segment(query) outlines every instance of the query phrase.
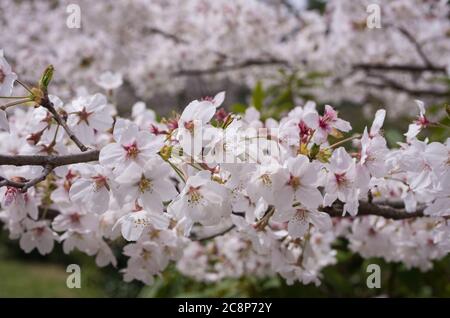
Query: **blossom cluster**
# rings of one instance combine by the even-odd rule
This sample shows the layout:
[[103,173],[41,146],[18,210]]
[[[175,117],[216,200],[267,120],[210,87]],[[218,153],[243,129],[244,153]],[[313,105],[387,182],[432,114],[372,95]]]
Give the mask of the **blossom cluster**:
[[[420,139],[422,130],[436,123],[428,119],[424,103],[417,101],[418,113],[398,147],[389,149],[382,129],[386,114],[384,109],[378,110],[372,124],[361,133],[344,138],[352,129],[350,122],[339,117],[338,111],[328,104],[321,110],[313,101],[296,107],[279,121],[271,118],[262,120],[258,111],[251,106],[243,115],[228,113],[222,107],[226,92],[190,102],[181,114],[161,119],[141,101],[133,106],[131,120],[118,116],[116,107],[106,96],[79,90],[77,96],[67,101],[46,92],[52,76],[46,70],[38,87],[27,88],[32,96],[28,100],[6,104],[1,108],[0,156],[0,218],[11,239],[18,239],[21,247],[27,253],[36,249],[41,255],[49,254],[59,242],[67,254],[77,249],[95,258],[98,266],[117,265],[117,258],[110,246],[111,242],[124,242],[123,255],[129,259],[123,271],[125,281],[139,280],[149,285],[174,261],[181,271],[200,280],[212,281],[226,277],[253,274],[261,276],[279,274],[288,282],[320,283],[321,268],[336,263],[336,251],[331,244],[339,237],[347,237],[350,249],[366,257],[378,256],[390,261],[404,262],[407,266],[429,269],[433,261],[450,253],[450,139],[443,143]],[[0,90],[10,99],[17,78],[4,58],[0,55]],[[50,158],[46,165],[18,162],[24,158]],[[99,154],[93,159],[75,161],[84,153]],[[54,158],[71,158],[72,162],[57,164]]]
[[[366,23],[369,16],[367,9],[374,1],[328,0],[324,13],[294,6],[290,8],[282,4],[299,1],[222,0],[118,1],[96,1],[79,0],[75,2],[81,9],[81,29],[70,29],[66,24],[68,14],[66,9],[73,1],[2,1],[0,6],[2,41],[11,45],[9,55],[17,72],[29,79],[36,78],[40,69],[53,63],[61,75],[57,82],[66,91],[89,80],[102,82],[98,75],[110,68],[122,73],[134,93],[142,99],[160,93],[172,93],[182,90],[190,80],[202,77],[202,86],[225,79],[240,85],[252,86],[259,78],[278,79],[280,69],[299,73],[318,72],[328,75],[324,82],[325,87],[317,87],[313,92],[322,102],[342,99],[368,103],[374,100],[388,106],[392,116],[407,109],[416,94],[430,103],[442,97],[445,92],[445,84],[434,79],[447,77],[446,70],[449,64],[450,39],[449,4],[444,0],[377,0],[380,10],[380,28],[369,28]],[[400,84],[396,86],[389,85],[390,80]]]

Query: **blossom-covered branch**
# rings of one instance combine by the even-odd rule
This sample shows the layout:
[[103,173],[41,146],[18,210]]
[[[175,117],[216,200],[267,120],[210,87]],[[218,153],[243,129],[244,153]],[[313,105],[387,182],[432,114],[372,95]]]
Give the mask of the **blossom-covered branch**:
[[[142,101],[133,105],[130,119],[118,116],[115,104],[104,95],[79,90],[76,96],[65,101],[52,94],[52,67],[46,69],[35,87],[24,87],[30,96],[14,95],[14,85],[21,85],[5,58],[0,55],[1,99],[21,101],[0,111],[0,193],[1,205],[0,220],[12,239],[19,239],[20,246],[27,253],[36,249],[42,254],[49,254],[58,242],[66,254],[76,249],[95,257],[98,266],[117,265],[116,256],[110,246],[114,241],[124,245],[123,254],[129,258],[123,271],[125,281],[139,280],[149,284],[174,261],[183,273],[203,280],[211,279],[210,259],[224,259],[219,265],[224,273],[236,271],[227,267],[242,264],[257,264],[251,269],[265,275],[280,274],[287,282],[320,283],[321,268],[336,262],[336,253],[332,244],[338,237],[346,237],[351,250],[365,257],[379,256],[391,261],[400,261],[411,267],[430,268],[432,261],[449,254],[450,226],[448,220],[450,213],[450,141],[431,142],[420,133],[432,126],[447,127],[445,123],[429,117],[423,101],[416,101],[418,112],[398,146],[390,149],[382,130],[387,112],[383,109],[377,110],[371,125],[352,135],[352,124],[340,117],[336,109],[327,104],[322,110],[312,101],[296,106],[278,120],[270,117],[263,121],[257,108],[248,107],[244,114],[230,113],[221,107],[225,99],[225,91],[190,102],[182,112],[160,120]],[[104,73],[101,83],[112,97],[111,91],[121,86],[122,78],[113,73]],[[415,257],[406,252],[412,247]]]

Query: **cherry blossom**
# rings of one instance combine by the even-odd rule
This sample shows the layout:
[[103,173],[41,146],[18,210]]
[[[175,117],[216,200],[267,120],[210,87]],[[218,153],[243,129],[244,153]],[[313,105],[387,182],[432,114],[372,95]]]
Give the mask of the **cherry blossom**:
[[17,75],[13,72],[12,71],[11,67],[5,59],[3,50],[0,50],[0,96],[8,97],[11,96],[13,88],[14,83],[17,78]]
[[[250,274],[260,277],[279,275],[289,283],[320,284],[323,268],[338,262],[334,241],[344,237],[349,243],[349,249],[365,258],[380,257],[389,262],[401,262],[409,268],[430,269],[434,262],[450,254],[448,215],[450,171],[449,167],[450,139],[422,138],[420,132],[433,126],[446,127],[437,116],[432,121],[425,115],[424,102],[418,102],[420,113],[412,122],[403,140],[393,145],[387,142],[382,128],[391,112],[389,107],[377,110],[371,126],[357,131],[337,112],[341,109],[327,104],[322,114],[314,102],[293,97],[296,106],[275,118],[267,118],[274,114],[254,100],[243,115],[219,108],[225,100],[225,92],[191,101],[182,111],[161,118],[143,102],[131,103],[131,118],[123,118],[110,91],[107,96],[74,87],[69,96],[57,96],[59,86],[51,78],[54,67],[48,67],[31,89],[25,83],[20,84],[30,95],[21,101],[6,108],[9,114],[1,118],[10,132],[0,132],[0,220],[4,228],[26,253],[49,254],[58,243],[66,254],[78,250],[94,258],[98,266],[118,266],[119,252],[127,258],[126,265],[120,269],[126,281],[137,280],[151,285],[172,263],[186,275],[208,282]],[[105,90],[119,89],[119,66],[116,74],[93,75]],[[270,17],[272,11],[258,2],[250,1],[243,8],[265,8],[263,15]],[[336,20],[335,6],[345,8],[349,1],[332,2],[330,17]],[[124,73],[123,81],[136,82],[140,75]],[[141,69],[138,61],[135,71],[148,72],[148,65]],[[335,52],[346,52],[345,47],[336,44]],[[344,15],[345,25],[357,22]],[[250,28],[256,44],[262,41]],[[348,34],[356,41],[363,41],[353,32]],[[180,64],[183,68],[196,65],[185,61]],[[276,50],[276,56],[289,57]],[[338,27],[333,24],[330,28],[334,33]],[[210,25],[220,27],[214,20]]]
[[106,106],[106,97],[100,94],[96,94],[92,96],[81,96],[70,103],[67,108],[68,115],[68,123],[79,137],[81,141],[87,144],[92,144],[95,140],[95,132],[103,132],[111,128],[113,121],[112,117],[108,113]]
[[123,79],[121,74],[117,73],[107,72],[105,72],[101,74],[100,75],[96,81],[97,85],[98,85],[102,88],[108,91],[116,89],[122,85],[123,83]]

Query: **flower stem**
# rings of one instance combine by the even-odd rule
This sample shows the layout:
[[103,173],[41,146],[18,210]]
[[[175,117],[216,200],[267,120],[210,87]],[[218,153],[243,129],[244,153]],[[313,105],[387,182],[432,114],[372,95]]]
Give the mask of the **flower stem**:
[[31,89],[28,85],[17,79],[15,81],[24,88],[30,93],[33,94],[32,90]]
[[346,138],[329,146],[329,148],[334,148],[343,144],[351,140],[356,139],[361,137],[361,135],[360,134],[356,134],[356,135]]
[[0,96],[0,99],[20,99],[29,98],[26,96],[9,96],[11,97],[5,96]]
[[22,99],[5,104],[1,106],[0,105],[0,110],[5,110],[10,107],[25,103],[25,102],[32,101],[30,98],[24,98],[26,99]]

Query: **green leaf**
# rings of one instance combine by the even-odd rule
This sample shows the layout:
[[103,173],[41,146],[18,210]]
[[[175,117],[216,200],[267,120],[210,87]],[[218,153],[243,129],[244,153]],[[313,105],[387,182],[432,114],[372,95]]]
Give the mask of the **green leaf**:
[[236,103],[231,106],[231,109],[234,114],[235,113],[245,113],[246,108],[247,110],[247,105],[240,103]]
[[261,109],[262,109],[265,96],[265,93],[261,82],[259,81],[256,85],[252,93],[252,104],[257,110],[261,111]]

